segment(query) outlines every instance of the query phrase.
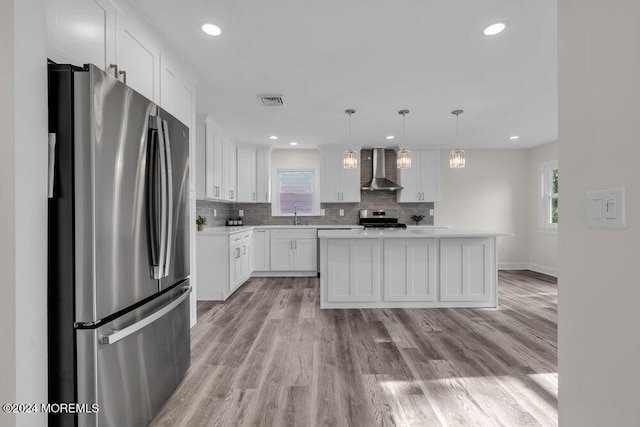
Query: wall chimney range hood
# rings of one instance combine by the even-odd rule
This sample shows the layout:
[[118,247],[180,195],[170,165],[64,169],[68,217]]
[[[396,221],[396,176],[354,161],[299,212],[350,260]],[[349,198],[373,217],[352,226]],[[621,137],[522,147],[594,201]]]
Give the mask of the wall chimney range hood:
[[373,148],[373,176],[370,182],[361,188],[362,190],[375,191],[395,191],[402,190],[403,187],[385,177],[385,148]]

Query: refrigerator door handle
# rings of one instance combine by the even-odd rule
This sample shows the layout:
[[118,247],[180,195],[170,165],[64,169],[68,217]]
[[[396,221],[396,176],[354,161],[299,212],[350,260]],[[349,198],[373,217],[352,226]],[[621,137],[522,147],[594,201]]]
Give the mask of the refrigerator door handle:
[[159,275],[158,279],[166,276],[165,266],[167,243],[167,221],[168,223],[167,213],[168,209],[167,204],[167,157],[162,120],[157,116],[153,118],[157,125],[158,145],[158,150],[160,162],[160,226],[159,267],[158,271]]
[[188,298],[191,292],[191,286],[189,286],[184,288],[183,293],[175,300],[161,309],[135,323],[120,330],[115,331],[108,335],[104,335],[100,338],[100,342],[105,345],[111,345],[139,331],[150,324],[156,321],[173,310],[187,298]]
[[169,134],[167,120],[162,120],[162,130],[164,135],[163,142],[164,140],[165,166],[166,196],[165,210],[166,209],[165,253],[163,264],[164,277],[168,276],[169,274],[172,246],[172,240],[171,235],[173,228],[173,188],[172,161]]
[[147,209],[149,233],[149,242],[151,259],[150,262],[150,274],[152,279],[159,279],[161,276],[160,271],[162,258],[160,254],[159,236],[160,232],[158,205],[158,201],[161,196],[158,189],[158,177],[159,173],[158,166],[158,138],[157,117],[153,116],[149,116],[149,128],[147,142]]

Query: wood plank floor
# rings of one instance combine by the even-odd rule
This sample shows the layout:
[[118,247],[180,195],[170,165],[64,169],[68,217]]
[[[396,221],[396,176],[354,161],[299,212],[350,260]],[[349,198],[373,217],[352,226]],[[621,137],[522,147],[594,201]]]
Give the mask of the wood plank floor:
[[198,325],[192,329],[192,363],[185,379],[150,425],[155,426],[210,426],[219,425],[312,426],[316,425],[357,426],[393,425],[437,426],[442,425],[504,426],[557,425],[557,287],[555,279],[531,272],[501,271],[499,275],[499,309],[403,309],[319,310],[319,280],[315,278],[253,278],[224,303],[198,302]]

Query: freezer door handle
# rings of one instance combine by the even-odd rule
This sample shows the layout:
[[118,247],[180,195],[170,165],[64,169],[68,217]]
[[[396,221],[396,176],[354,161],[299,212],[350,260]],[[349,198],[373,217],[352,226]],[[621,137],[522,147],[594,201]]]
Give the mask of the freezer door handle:
[[173,190],[172,161],[168,125],[166,120],[162,120],[162,130],[164,135],[163,139],[164,143],[165,163],[166,201],[164,204],[166,210],[165,214],[166,218],[165,239],[165,250],[163,264],[163,278],[169,275],[172,246],[172,242],[171,233],[173,229]]
[[110,345],[122,340],[127,337],[139,331],[162,317],[170,312],[178,306],[186,299],[188,298],[191,292],[191,286],[183,287],[183,293],[175,300],[166,306],[141,320],[123,329],[116,331],[114,331],[108,335],[104,335],[100,338],[100,342],[104,345]]

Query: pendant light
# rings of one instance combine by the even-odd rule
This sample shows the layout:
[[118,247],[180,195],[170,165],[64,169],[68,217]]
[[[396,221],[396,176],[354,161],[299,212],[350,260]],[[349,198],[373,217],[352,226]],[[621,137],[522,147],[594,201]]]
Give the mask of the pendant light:
[[[411,167],[411,152],[405,148],[402,148],[397,154],[397,169],[407,169]],[[407,109],[398,111],[398,114],[402,115],[403,119],[403,138],[402,143],[406,144],[405,116],[410,112]]]
[[[465,168],[465,151],[463,150],[457,149],[450,152],[450,168],[455,169]],[[456,134],[457,140],[459,143],[459,115],[463,113],[463,110],[455,110],[451,112],[456,116]]]
[[[350,148],[344,152],[343,159],[343,169],[357,169],[357,152]],[[349,146],[351,147],[352,142],[351,139],[351,115],[355,113],[355,109],[348,109],[344,111],[349,117]]]

